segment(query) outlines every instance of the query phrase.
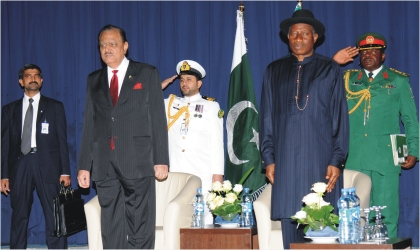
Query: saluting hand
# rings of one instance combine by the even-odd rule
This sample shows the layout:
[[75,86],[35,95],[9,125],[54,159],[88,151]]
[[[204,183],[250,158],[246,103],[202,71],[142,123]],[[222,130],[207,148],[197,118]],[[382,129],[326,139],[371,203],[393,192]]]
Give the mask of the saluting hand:
[[175,75],[171,77],[166,79],[161,83],[162,89],[164,89],[175,80],[178,76],[179,75]]
[[359,52],[359,50],[355,47],[351,47],[349,46],[339,51],[334,55],[332,59],[338,63],[339,65],[343,65],[349,62],[353,61],[353,57],[357,56]]

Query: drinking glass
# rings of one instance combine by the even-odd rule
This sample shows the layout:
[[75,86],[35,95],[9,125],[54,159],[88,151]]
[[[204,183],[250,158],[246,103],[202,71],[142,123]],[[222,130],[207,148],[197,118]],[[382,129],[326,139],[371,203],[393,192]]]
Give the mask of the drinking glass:
[[371,208],[363,208],[365,209],[361,209],[365,214],[365,224],[362,230],[362,239],[360,239],[364,242],[368,242],[373,240],[373,237],[372,226],[370,226],[369,221],[369,215]]
[[382,242],[387,240],[388,238],[388,231],[386,225],[382,222],[381,215],[381,209],[383,209],[387,207],[385,206],[375,206],[373,207],[372,207],[376,213],[375,226],[374,224],[373,231],[373,238],[375,241]]

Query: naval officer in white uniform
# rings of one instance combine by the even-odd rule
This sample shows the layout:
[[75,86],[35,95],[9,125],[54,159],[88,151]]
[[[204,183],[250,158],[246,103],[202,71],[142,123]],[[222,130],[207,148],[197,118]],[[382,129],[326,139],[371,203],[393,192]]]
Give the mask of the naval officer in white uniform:
[[[211,189],[212,182],[217,181],[223,182],[224,168],[223,123],[223,112],[218,104],[213,98],[209,98],[201,95],[199,91],[202,84],[202,80],[206,75],[204,68],[196,62],[191,60],[183,60],[178,63],[176,69],[180,83],[180,87],[183,97],[178,97],[171,94],[165,101],[166,112],[168,125],[170,172],[181,172],[193,174],[201,178],[204,198]],[[213,224],[213,216],[205,205],[205,224]],[[175,79],[174,76],[171,81]]]

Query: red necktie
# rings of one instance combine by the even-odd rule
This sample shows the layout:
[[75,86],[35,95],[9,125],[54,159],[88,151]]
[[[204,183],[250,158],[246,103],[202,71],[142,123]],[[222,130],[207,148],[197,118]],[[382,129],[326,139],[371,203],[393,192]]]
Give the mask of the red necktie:
[[110,93],[112,100],[113,106],[115,106],[118,100],[118,78],[117,74],[118,70],[113,70],[113,77],[111,78],[110,87]]
[[[118,70],[113,70],[113,77],[111,78],[110,87],[110,93],[113,105],[114,106],[115,106],[118,100],[118,78],[117,74]],[[111,150],[114,150],[115,147],[114,142],[114,138],[115,137],[111,136],[110,145]]]

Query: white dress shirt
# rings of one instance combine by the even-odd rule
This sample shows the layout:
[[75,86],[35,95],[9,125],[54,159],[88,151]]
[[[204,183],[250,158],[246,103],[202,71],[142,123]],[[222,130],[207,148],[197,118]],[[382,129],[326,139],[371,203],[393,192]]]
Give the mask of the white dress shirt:
[[[373,71],[372,72],[373,73],[372,78],[374,79],[376,76],[381,70],[383,66],[381,65],[382,66],[377,69]],[[370,71],[369,71],[365,69],[364,69],[367,76],[369,76],[367,75],[371,72]]]
[[127,69],[129,64],[129,60],[125,57],[124,58],[120,65],[115,69],[109,67],[109,66],[107,67],[108,81],[108,82],[110,88],[110,83],[113,76],[114,75],[112,71],[114,70],[118,70],[117,74],[118,80],[118,94],[119,96],[120,92]]

